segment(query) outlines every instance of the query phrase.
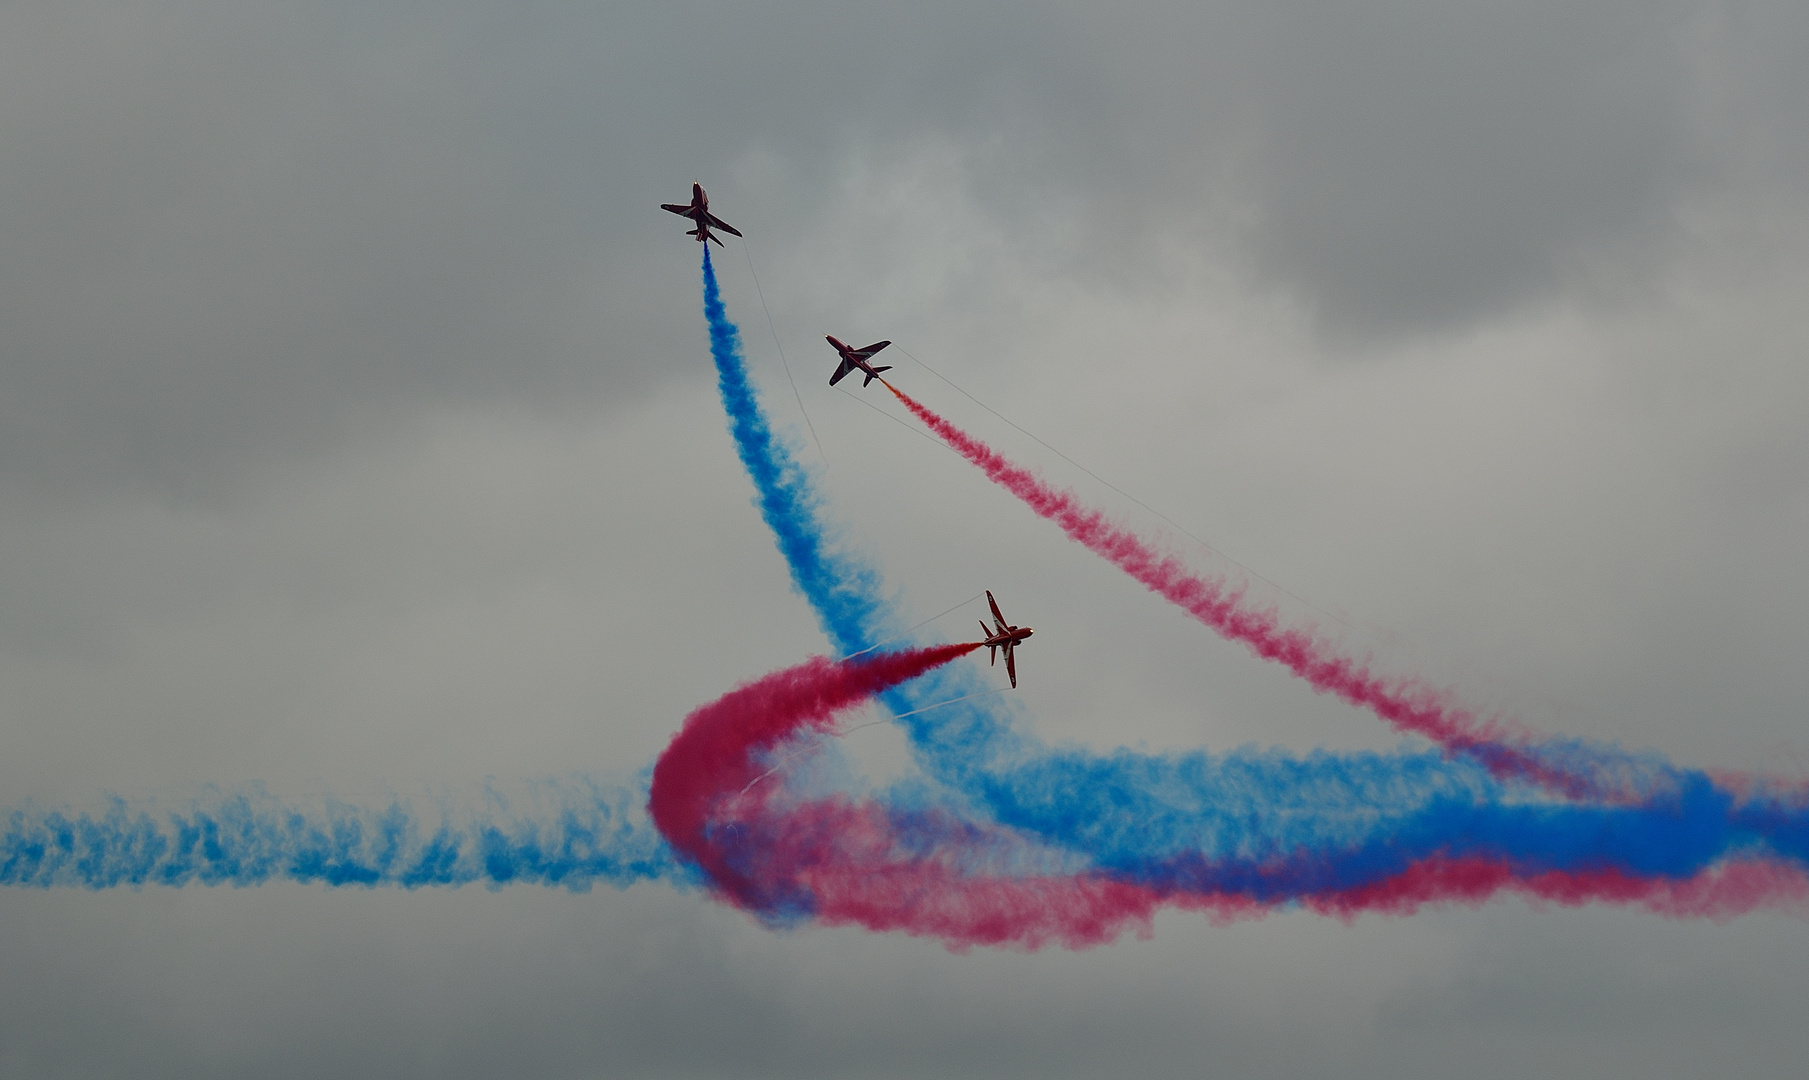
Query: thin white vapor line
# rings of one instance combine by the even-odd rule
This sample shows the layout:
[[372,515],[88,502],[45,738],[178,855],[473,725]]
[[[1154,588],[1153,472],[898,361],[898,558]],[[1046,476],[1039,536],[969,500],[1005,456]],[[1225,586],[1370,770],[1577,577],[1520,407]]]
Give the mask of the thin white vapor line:
[[827,469],[828,465],[826,454],[802,400],[799,390],[790,370],[788,361],[768,306],[767,307],[751,255],[751,248],[744,237],[741,245],[744,251],[762,308],[786,375],[812,438]]
[[859,651],[840,658],[844,661],[863,655],[891,642],[905,638],[916,630],[980,599],[980,593],[975,595],[893,636]]

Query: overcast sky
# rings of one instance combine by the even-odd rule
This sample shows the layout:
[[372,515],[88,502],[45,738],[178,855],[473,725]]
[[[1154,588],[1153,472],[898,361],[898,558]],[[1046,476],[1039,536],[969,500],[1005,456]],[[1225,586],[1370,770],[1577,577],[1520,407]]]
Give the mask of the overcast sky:
[[[1785,2],[929,3],[392,4],[60,1],[0,8],[0,808],[175,796],[208,784],[292,793],[436,790],[646,767],[688,711],[738,683],[826,648],[757,515],[722,422],[699,307],[698,248],[658,206],[703,181],[716,212],[746,233],[717,262],[768,403],[820,461],[835,510],[921,618],[988,587],[1039,634],[1018,657],[1026,725],[1042,738],[1100,748],[1398,747],[1396,735],[1226,645],[1071,544],[945,451],[824,385],[834,361],[821,336],[893,340],[991,406],[1212,544],[1195,565],[1260,573],[1259,593],[1338,632],[1349,646],[1542,729],[1655,749],[1690,767],[1809,774],[1809,303],[1809,8]],[[289,884],[250,889],[0,890],[0,1076],[1336,1077],[1786,1075],[1809,1049],[1809,922],[1786,913],[1694,924],[1612,909],[1536,910],[1517,900],[1346,924],[1295,912],[1226,928],[1165,914],[1152,937],[1081,952],[951,954],[933,942],[839,930],[771,931],[691,890],[339,890]],[[900,386],[1144,529],[1159,523],[900,357]],[[895,766],[902,741],[882,727],[848,740],[876,771]]]

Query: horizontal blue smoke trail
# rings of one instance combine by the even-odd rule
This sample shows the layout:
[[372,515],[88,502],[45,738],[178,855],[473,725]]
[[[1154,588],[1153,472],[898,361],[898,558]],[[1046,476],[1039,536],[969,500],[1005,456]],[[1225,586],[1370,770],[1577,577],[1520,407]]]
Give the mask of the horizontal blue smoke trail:
[[[1510,865],[1517,875],[1619,871],[1635,876],[1683,880],[1735,857],[1809,863],[1809,813],[1796,793],[1737,799],[1699,772],[1666,767],[1639,770],[1648,784],[1638,800],[1610,804],[1570,801],[1522,782],[1494,777],[1476,760],[1429,751],[1292,755],[1277,751],[1153,755],[1121,750],[1105,755],[1045,748],[1012,730],[1007,705],[996,701],[957,703],[901,719],[925,772],[999,823],[1026,831],[1127,880],[1166,888],[1211,882],[1269,902],[1377,883],[1426,858],[1485,857]],[[838,650],[855,653],[893,635],[898,624],[878,570],[854,551],[826,520],[823,498],[790,444],[772,430],[748,375],[737,328],[728,318],[708,250],[703,261],[704,307],[721,396],[740,458],[756,488],[755,500],[800,590]],[[968,665],[957,665],[886,694],[888,708],[903,714],[985,688]],[[898,796],[921,802],[923,793],[900,791]]]
[[622,887],[644,880],[691,881],[692,872],[680,866],[645,814],[646,784],[610,784],[585,779],[537,784],[511,797],[488,788],[482,797],[460,799],[423,814],[402,798],[373,809],[327,799],[316,809],[305,810],[259,790],[212,793],[170,809],[138,808],[114,798],[103,812],[81,812],[25,806],[8,812],[0,836],[0,886],[102,888],[192,884],[248,886],[280,881],[324,884],[403,887],[534,884],[584,891],[598,883]]

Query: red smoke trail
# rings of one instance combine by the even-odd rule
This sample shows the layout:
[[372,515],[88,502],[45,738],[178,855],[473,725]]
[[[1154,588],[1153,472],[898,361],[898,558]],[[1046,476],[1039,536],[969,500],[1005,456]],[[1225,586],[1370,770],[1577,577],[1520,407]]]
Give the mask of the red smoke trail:
[[1809,910],[1809,880],[1799,868],[1761,860],[1734,860],[1687,878],[1641,877],[1612,867],[1586,872],[1553,871],[1518,878],[1510,867],[1496,860],[1434,858],[1414,864],[1401,874],[1369,885],[1308,898],[1303,905],[1313,911],[1350,921],[1365,911],[1407,916],[1427,904],[1452,902],[1477,906],[1501,893],[1517,893],[1532,902],[1576,906],[1599,902],[1636,905],[1663,916],[1721,921],[1764,907],[1790,907],[1801,913]]
[[[825,924],[854,924],[878,931],[898,930],[939,939],[956,950],[982,944],[1033,948],[1053,942],[1075,949],[1112,940],[1128,927],[1146,935],[1155,909],[1174,897],[1098,875],[1035,870],[1040,848],[1008,830],[966,822],[938,810],[906,811],[844,797],[815,800],[790,799],[779,784],[748,785],[763,774],[761,754],[798,732],[827,730],[836,713],[979,647],[976,643],[962,643],[838,662],[819,657],[744,685],[692,713],[654,767],[648,810],[670,844],[703,870],[715,892],[746,910],[771,918],[807,916]],[[1235,895],[1191,895],[1181,903],[1224,919],[1260,914],[1261,904]]]
[[730,796],[742,795],[761,770],[755,756],[803,728],[824,730],[838,712],[980,647],[974,642],[875,655],[839,663],[820,656],[742,686],[690,714],[654,767],[648,808],[658,828],[675,847],[697,863],[718,887],[740,902],[753,902],[757,883],[732,864],[724,847],[712,842],[711,831]]
[[1355,660],[1334,653],[1305,629],[1284,627],[1277,612],[1248,605],[1242,591],[1192,573],[1179,558],[1159,552],[1131,532],[1109,521],[1102,511],[1085,508],[1071,492],[1055,489],[887,382],[900,401],[946,443],[1041,516],[1056,523],[1067,534],[1225,638],[1240,642],[1261,658],[1281,663],[1316,689],[1372,711],[1399,730],[1421,734],[1449,748],[1472,753],[1496,771],[1537,780],[1576,795],[1601,793],[1593,783],[1558,769],[1506,744],[1527,741],[1527,736],[1496,721],[1485,721],[1450,700],[1448,695],[1417,680],[1376,676]]
[[[1217,924],[1257,916],[1294,900],[1319,913],[1349,920],[1366,911],[1401,915],[1440,902],[1478,905],[1506,892],[1566,906],[1602,901],[1635,904],[1664,915],[1725,918],[1765,905],[1809,906],[1809,883],[1799,868],[1756,859],[1730,861],[1687,878],[1643,877],[1610,865],[1584,871],[1527,873],[1500,859],[1434,855],[1391,876],[1358,886],[1306,893],[1275,889],[1274,900],[1258,900],[1241,873],[1220,885],[1209,866],[1186,881],[1146,885],[1094,871],[1066,872],[1034,841],[1008,828],[965,820],[949,809],[900,807],[843,796],[807,800],[790,795],[780,781],[762,784],[764,755],[798,733],[827,730],[839,712],[979,647],[966,642],[838,662],[819,657],[740,687],[691,714],[654,767],[649,808],[654,821],[673,847],[703,870],[717,895],[758,916],[780,924],[800,919],[931,937],[958,951],[977,945],[1033,949],[1052,943],[1078,949],[1114,940],[1127,929],[1147,937],[1155,911],[1164,906],[1204,913]],[[1282,862],[1273,871],[1277,884],[1303,868]]]

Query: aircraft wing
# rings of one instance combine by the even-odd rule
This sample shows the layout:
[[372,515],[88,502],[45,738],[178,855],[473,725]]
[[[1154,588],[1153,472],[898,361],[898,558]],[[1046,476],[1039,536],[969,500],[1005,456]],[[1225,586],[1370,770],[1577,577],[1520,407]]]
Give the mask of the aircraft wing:
[[986,593],[987,599],[993,615],[1002,629],[1007,625],[992,594],[987,589]]
[[660,204],[662,209],[683,216],[690,216],[691,207],[685,205],[675,204]]
[[836,370],[829,381],[829,385],[834,386],[855,368],[848,360],[843,360],[839,364]]
[[739,237],[743,235],[737,229],[711,214],[706,211],[705,215],[713,226],[725,232]]
[[1007,644],[1004,649],[1006,667],[1011,686],[1015,689],[1016,683],[1014,649],[1012,644]]
[[863,358],[869,358],[892,343],[888,340],[875,343],[858,350],[853,350]]

